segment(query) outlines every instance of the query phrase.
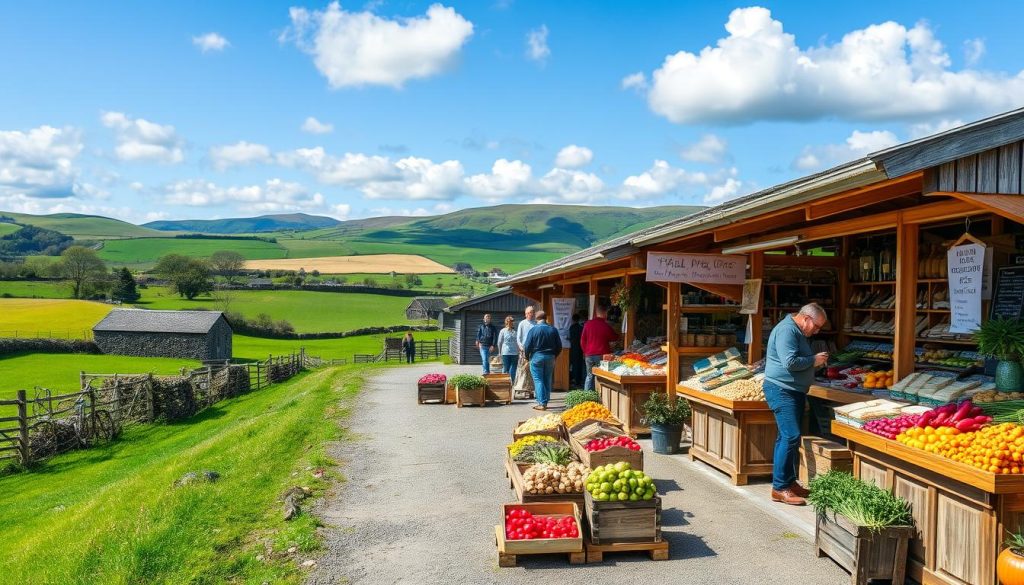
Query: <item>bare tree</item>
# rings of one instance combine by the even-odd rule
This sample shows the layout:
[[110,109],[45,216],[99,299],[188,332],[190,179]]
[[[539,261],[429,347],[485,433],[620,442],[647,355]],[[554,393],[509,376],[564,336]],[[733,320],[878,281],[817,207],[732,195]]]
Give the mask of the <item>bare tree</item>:
[[215,251],[210,258],[210,264],[215,272],[227,278],[229,282],[232,282],[234,277],[238,275],[244,267],[245,263],[245,258],[238,252],[227,250]]

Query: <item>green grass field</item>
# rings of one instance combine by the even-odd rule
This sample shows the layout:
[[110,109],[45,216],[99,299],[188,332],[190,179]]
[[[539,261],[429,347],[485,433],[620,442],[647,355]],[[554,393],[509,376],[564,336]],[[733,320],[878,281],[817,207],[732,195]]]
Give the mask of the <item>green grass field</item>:
[[[282,519],[278,497],[290,485],[310,486],[319,493],[327,483],[312,476],[312,469],[333,465],[323,445],[345,437],[338,421],[348,415],[347,402],[361,387],[366,370],[344,367],[321,370],[218,404],[184,423],[134,427],[112,444],[55,457],[31,472],[0,477],[0,519],[0,572],[6,583],[114,584],[241,583],[300,583],[303,577],[297,562],[285,553],[293,545],[304,555],[317,549],[316,520],[305,513],[288,523]],[[185,471],[214,470],[221,474],[219,481],[178,488],[172,485]],[[273,551],[265,561],[255,560],[269,548]]]
[[[335,339],[299,340],[280,340],[237,335],[233,336],[233,352],[235,359],[241,361],[264,360],[270,355],[283,355],[292,353],[304,348],[308,354],[326,359],[343,358],[351,361],[354,354],[376,354],[382,351],[385,337],[399,337],[403,334],[390,334],[388,335],[372,335]],[[414,332],[414,338],[418,341],[430,342],[435,339],[448,339],[451,333],[442,331]]]
[[0,296],[6,295],[11,297],[22,298],[70,298],[71,294],[71,288],[63,283],[52,281],[8,281],[0,280]]
[[24,389],[31,395],[35,387],[47,388],[57,393],[73,392],[79,389],[79,372],[106,374],[118,373],[123,374],[142,373],[175,374],[183,367],[193,368],[201,365],[199,361],[173,358],[146,358],[111,355],[30,353],[20,353],[14,355],[0,357],[0,370],[3,374],[0,384],[0,397],[12,398],[15,391]]
[[149,268],[162,256],[173,253],[194,257],[210,257],[215,251],[226,250],[236,251],[248,259],[273,259],[285,257],[285,250],[279,245],[261,240],[223,239],[153,238],[142,238],[129,240],[109,240],[99,252],[100,257],[111,266],[127,266],[131,268]]
[[60,232],[78,239],[85,239],[94,240],[98,239],[167,236],[168,233],[138,226],[119,220],[104,217],[74,214],[33,215],[13,213],[4,211],[0,215],[11,217],[21,224],[32,225]]
[[92,326],[109,313],[114,306],[98,302],[62,299],[0,299],[0,337],[38,337],[81,338],[86,337]]
[[21,225],[14,224],[12,223],[0,222],[0,236],[6,235],[14,232],[21,229]]

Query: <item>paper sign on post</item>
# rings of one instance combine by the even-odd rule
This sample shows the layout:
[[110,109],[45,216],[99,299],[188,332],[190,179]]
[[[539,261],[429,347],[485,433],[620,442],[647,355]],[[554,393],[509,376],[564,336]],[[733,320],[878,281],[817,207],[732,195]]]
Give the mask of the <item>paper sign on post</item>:
[[968,244],[951,247],[947,252],[947,273],[951,310],[950,333],[972,333],[980,327],[981,319],[981,304],[984,279],[985,250],[986,246],[978,244]]
[[741,255],[670,253],[648,252],[646,280],[652,282],[672,282],[744,285],[746,278],[746,257]]
[[568,348],[571,346],[569,334],[569,330],[571,325],[571,319],[575,305],[575,297],[554,297],[552,301],[553,322],[554,326],[558,331],[561,339],[563,348]]

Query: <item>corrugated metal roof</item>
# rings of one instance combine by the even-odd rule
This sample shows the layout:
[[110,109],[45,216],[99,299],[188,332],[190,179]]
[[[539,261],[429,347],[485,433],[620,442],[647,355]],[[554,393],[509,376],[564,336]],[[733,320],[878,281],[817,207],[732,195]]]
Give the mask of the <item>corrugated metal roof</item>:
[[93,327],[93,331],[173,333],[202,334],[208,333],[214,325],[224,314],[219,311],[188,311],[133,309],[114,309],[102,320]]

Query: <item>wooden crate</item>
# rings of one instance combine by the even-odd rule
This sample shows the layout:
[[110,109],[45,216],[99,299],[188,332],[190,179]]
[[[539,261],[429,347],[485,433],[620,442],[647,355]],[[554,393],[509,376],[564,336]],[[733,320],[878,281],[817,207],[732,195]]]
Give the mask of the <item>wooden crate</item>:
[[643,451],[633,451],[624,447],[614,446],[601,451],[590,452],[585,449],[583,443],[570,434],[569,441],[570,447],[579,460],[585,465],[591,469],[608,464],[612,464],[622,461],[628,462],[633,470],[643,470]]
[[664,539],[658,542],[646,543],[630,543],[596,544],[590,540],[589,535],[584,534],[584,543],[587,563],[603,563],[603,556],[607,553],[640,552],[647,552],[651,559],[656,561],[669,559],[669,542]]
[[455,404],[457,400],[456,391],[454,386],[453,386],[450,381],[446,383],[445,402],[447,404]]
[[446,384],[417,384],[417,398],[419,405],[427,401],[436,401],[441,404],[446,404]]
[[584,497],[588,534],[592,543],[600,545],[622,543],[652,543],[661,541],[661,502],[657,495],[650,500],[630,501],[596,501],[589,492],[585,492]]
[[801,484],[807,486],[809,481],[819,474],[823,474],[831,470],[853,472],[852,452],[846,447],[833,441],[813,436],[805,436],[801,440],[798,477]]
[[486,400],[508,404],[512,404],[512,382],[509,374],[485,374],[484,377],[487,381]]
[[506,456],[506,471],[510,481],[510,486],[514,491],[519,502],[529,503],[571,502],[583,507],[584,499],[583,493],[560,494],[556,493],[550,494],[533,494],[526,492],[524,485],[523,473],[533,464],[525,463],[517,463]]
[[616,431],[620,434],[625,434],[623,422],[616,420],[618,419],[610,420],[586,419],[570,427],[568,427],[563,423],[566,435],[578,433],[589,426],[595,423],[599,423],[604,428],[615,431]]
[[815,538],[816,553],[819,557],[827,555],[850,573],[852,585],[865,585],[872,579],[891,579],[891,583],[903,583],[905,578],[909,540],[915,536],[914,526],[901,526],[887,527],[877,531],[853,523],[842,515],[828,513],[817,516]]
[[513,428],[512,436],[514,441],[527,436],[538,435],[549,436],[558,439],[563,439],[563,431],[561,426],[551,429],[534,431],[523,433],[517,433],[516,429],[526,421],[518,421]]
[[[502,505],[501,524],[495,525],[498,554],[498,563],[500,567],[516,567],[519,555],[555,554],[567,553],[571,564],[582,564],[586,559],[583,542],[583,529],[579,506],[572,502],[556,502],[554,503],[524,503],[506,504]],[[535,515],[560,517],[569,516],[575,518],[580,534],[577,538],[505,540],[505,517],[508,511],[514,508],[525,509]]]
[[456,389],[456,405],[460,408],[465,405],[469,405],[484,406],[486,403],[486,387],[476,389],[466,390]]

